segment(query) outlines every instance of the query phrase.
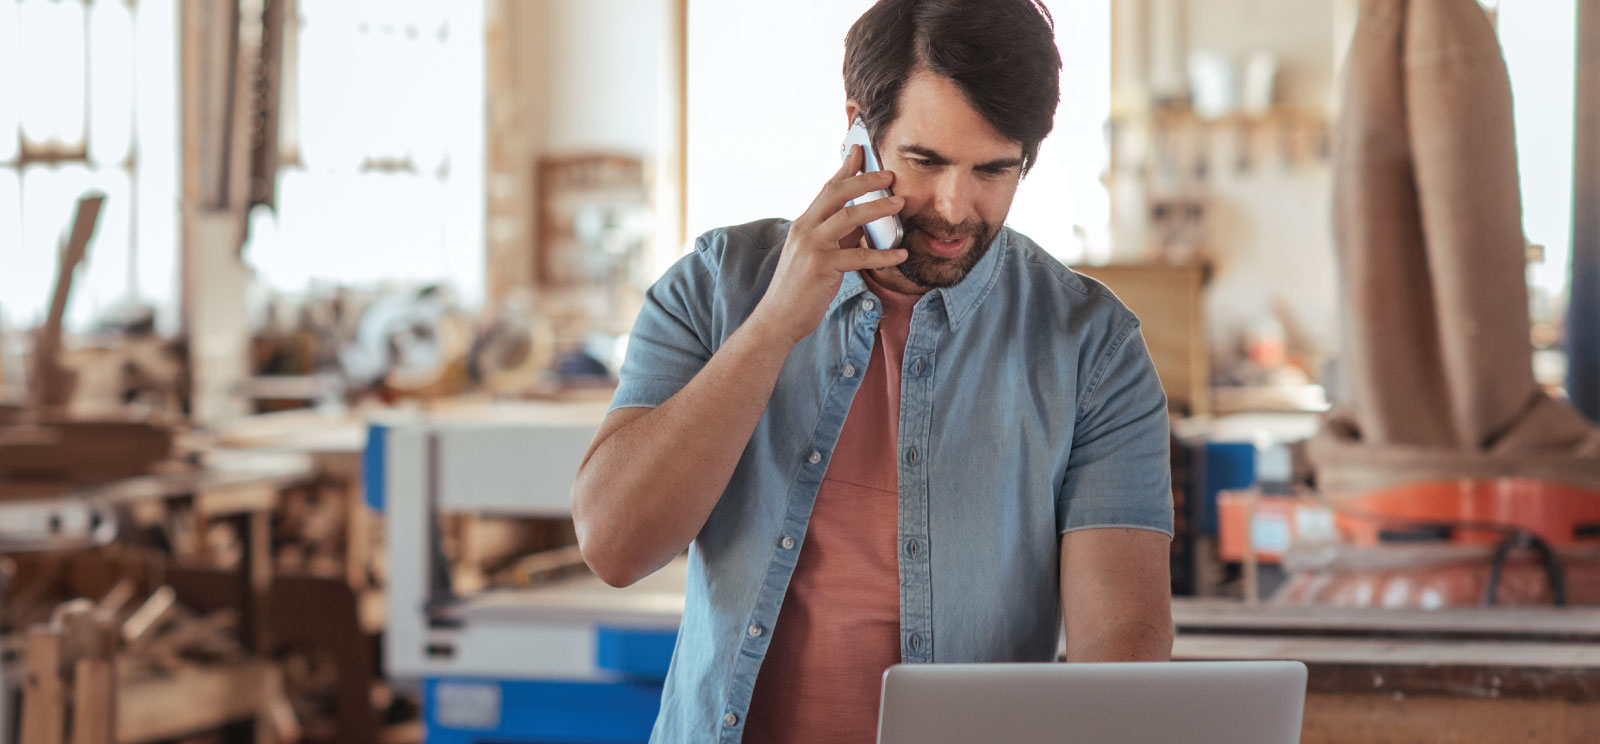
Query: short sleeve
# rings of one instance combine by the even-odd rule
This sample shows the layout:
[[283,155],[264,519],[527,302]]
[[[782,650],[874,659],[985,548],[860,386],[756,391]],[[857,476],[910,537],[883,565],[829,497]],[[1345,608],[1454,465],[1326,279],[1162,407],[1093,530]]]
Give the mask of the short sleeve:
[[1172,536],[1174,519],[1169,455],[1170,432],[1166,397],[1135,319],[1130,319],[1108,345],[1081,395],[1068,463],[1056,504],[1058,533],[1093,527],[1128,527],[1154,530]]
[[706,254],[698,249],[678,261],[645,293],[644,302],[632,329],[610,410],[628,407],[657,407],[681,390],[704,366],[713,353],[714,341],[710,338],[712,298],[715,285]]

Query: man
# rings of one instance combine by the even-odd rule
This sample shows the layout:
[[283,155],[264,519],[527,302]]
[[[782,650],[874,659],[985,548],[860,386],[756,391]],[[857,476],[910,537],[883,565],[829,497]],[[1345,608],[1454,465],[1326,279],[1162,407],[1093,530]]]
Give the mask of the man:
[[[1047,13],[1029,0],[881,0],[855,23],[846,38],[844,126],[862,115],[887,173],[857,175],[864,157],[855,149],[800,217],[712,230],[652,288],[634,329],[618,392],[574,483],[573,513],[584,557],[596,574],[613,585],[628,586],[690,548],[685,611],[653,738],[656,742],[871,742],[875,733],[881,675],[892,663],[1054,660],[1064,619],[1069,662],[1168,659],[1172,636],[1167,565],[1172,522],[1165,399],[1132,314],[1104,287],[1065,268],[1025,237],[1002,226],[1017,187],[1053,123],[1060,63]],[[862,225],[895,212],[907,230],[900,249],[877,251],[864,244]],[[846,208],[847,200],[890,187],[895,197]]]

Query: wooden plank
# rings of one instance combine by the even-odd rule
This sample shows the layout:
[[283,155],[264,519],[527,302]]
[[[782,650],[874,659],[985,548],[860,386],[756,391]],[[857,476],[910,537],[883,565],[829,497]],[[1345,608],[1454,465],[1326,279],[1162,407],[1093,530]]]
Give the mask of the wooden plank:
[[1283,635],[1419,637],[1442,639],[1490,639],[1600,642],[1600,608],[1551,608],[1527,607],[1483,608],[1448,608],[1436,610],[1351,608],[1246,604],[1227,600],[1174,598],[1172,605],[1174,621],[1180,632],[1191,631],[1212,634],[1232,632],[1270,633]]
[[1374,666],[1433,666],[1460,665],[1592,670],[1600,682],[1600,644],[1527,643],[1490,641],[1478,642],[1360,639],[1350,638],[1287,638],[1281,637],[1178,634],[1172,656],[1186,660],[1207,659],[1293,659],[1308,663],[1363,664]]
[[196,496],[197,508],[203,513],[210,516],[256,512],[269,512],[278,504],[279,485],[269,481],[254,481],[203,488]]
[[61,635],[41,625],[30,631],[26,653],[26,679],[24,688],[21,727],[21,741],[31,744],[64,744],[65,706],[64,691],[60,671],[62,656],[62,640]]
[[1440,642],[1182,635],[1175,640],[1173,658],[1180,661],[1289,659],[1305,662],[1310,670],[1308,689],[1314,692],[1456,696],[1475,698],[1543,698],[1600,703],[1600,645],[1444,641]]
[[1306,699],[1300,744],[1414,744],[1418,742],[1449,742],[1453,744],[1504,744],[1508,742],[1592,742],[1600,730],[1600,705],[1559,700],[1500,698],[1458,698],[1393,694],[1353,694],[1311,693]]
[[123,578],[116,583],[113,588],[100,598],[96,605],[96,611],[104,617],[113,618],[121,614],[127,604],[133,597],[136,591],[136,586],[132,580]]
[[79,198],[71,233],[59,256],[58,272],[47,317],[35,343],[34,355],[33,406],[37,411],[66,405],[71,386],[66,371],[60,367],[59,355],[61,344],[62,324],[76,269],[86,256],[86,250],[95,229],[104,199],[103,194]]
[[115,679],[111,660],[104,658],[84,658],[76,663],[73,690],[74,705],[73,710],[72,744],[115,744],[113,726],[115,722],[116,700]]
[[123,623],[122,631],[124,642],[134,649],[148,641],[153,630],[158,628],[174,611],[176,602],[176,591],[170,586],[161,586]]
[[116,741],[120,744],[132,744],[173,738],[253,718],[262,710],[271,663],[254,660],[224,667],[184,668],[170,677],[127,683],[120,686],[116,717]]

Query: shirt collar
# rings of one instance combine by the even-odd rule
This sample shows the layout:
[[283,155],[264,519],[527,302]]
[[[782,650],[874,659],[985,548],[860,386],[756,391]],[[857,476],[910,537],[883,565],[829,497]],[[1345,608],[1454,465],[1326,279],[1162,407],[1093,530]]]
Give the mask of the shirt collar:
[[[946,319],[953,330],[958,329],[963,322],[990,292],[999,277],[999,270],[1009,246],[1009,229],[1003,228],[997,234],[985,255],[962,282],[953,287],[931,290],[927,295],[938,297],[946,315]],[[845,302],[870,290],[857,272],[850,272],[843,277],[840,288],[829,307],[830,313]]]

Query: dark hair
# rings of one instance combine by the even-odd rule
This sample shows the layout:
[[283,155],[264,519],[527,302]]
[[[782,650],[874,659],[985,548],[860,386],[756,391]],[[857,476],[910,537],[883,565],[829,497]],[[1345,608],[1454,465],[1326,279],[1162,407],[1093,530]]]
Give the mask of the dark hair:
[[1000,134],[1023,145],[1024,172],[1034,163],[1040,144],[1053,127],[1054,112],[1059,101],[1060,56],[1053,39],[1053,21],[1040,0],[879,0],[853,24],[845,39],[844,81],[847,95],[856,101],[869,131],[875,140],[898,115],[898,98],[906,80],[922,69],[954,81],[969,102]]

